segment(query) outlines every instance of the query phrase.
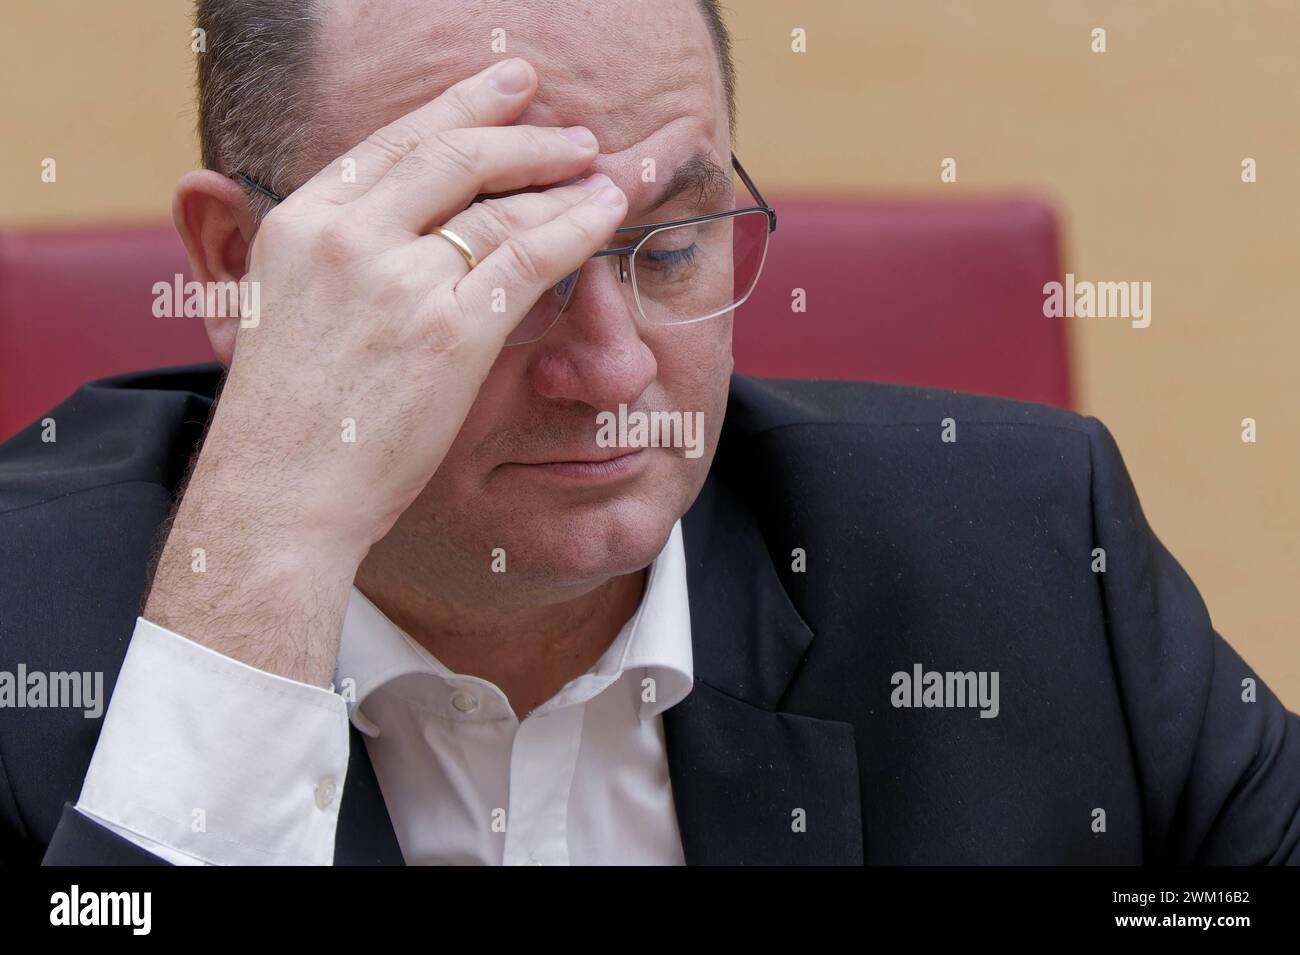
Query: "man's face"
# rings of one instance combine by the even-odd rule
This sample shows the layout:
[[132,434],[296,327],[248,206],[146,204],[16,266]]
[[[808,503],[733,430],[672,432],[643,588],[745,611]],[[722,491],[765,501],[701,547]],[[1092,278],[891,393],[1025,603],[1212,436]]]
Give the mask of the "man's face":
[[[617,257],[588,262],[565,313],[540,342],[503,349],[444,463],[389,537],[436,579],[447,595],[471,599],[486,592],[527,601],[554,588],[580,591],[649,564],[699,492],[709,469],[723,418],[731,369],[731,314],[688,325],[651,326],[638,321],[628,285],[619,283]],[[592,170],[607,174],[629,197],[627,226],[733,209],[731,194],[702,205],[693,189],[657,208],[650,208],[678,166],[701,153],[729,172],[731,148],[721,76],[707,26],[694,0],[607,0],[591,5],[479,2],[471,6],[426,0],[337,2],[325,18],[320,63],[329,64],[323,106],[327,128],[318,167],[370,133],[504,56],[492,41],[504,39],[507,54],[529,59],[539,74],[538,94],[517,122],[545,126],[586,125],[601,144]],[[703,455],[688,458],[682,448],[646,448],[602,470],[555,464],[628,452],[598,446],[598,412],[617,412],[622,404],[629,411],[703,412]],[[507,574],[490,573],[495,548],[505,549]]]

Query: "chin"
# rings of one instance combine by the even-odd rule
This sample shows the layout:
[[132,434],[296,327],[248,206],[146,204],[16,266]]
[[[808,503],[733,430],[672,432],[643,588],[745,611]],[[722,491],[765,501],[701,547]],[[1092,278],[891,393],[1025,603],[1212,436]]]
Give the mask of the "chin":
[[505,545],[510,560],[508,577],[527,588],[588,590],[610,578],[639,571],[652,563],[662,550],[680,513],[677,508],[631,496],[602,501],[574,503],[540,508],[511,533],[503,534],[510,542]]
[[[409,525],[404,536],[418,543],[413,553],[425,552],[425,571],[447,597],[502,606],[526,606],[581,596],[612,578],[643,570],[659,556],[676,522],[694,502],[706,478],[711,455],[687,462],[665,458],[653,459],[638,477],[606,487],[581,487],[521,472],[495,473],[490,481],[455,482],[450,471],[437,476],[403,520]],[[498,548],[504,551],[506,572],[494,571],[492,561]]]

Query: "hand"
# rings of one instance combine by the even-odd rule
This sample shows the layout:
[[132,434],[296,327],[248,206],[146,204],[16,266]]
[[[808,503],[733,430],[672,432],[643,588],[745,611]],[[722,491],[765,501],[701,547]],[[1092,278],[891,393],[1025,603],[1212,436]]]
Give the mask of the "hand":
[[[261,282],[263,317],[258,327],[241,329],[214,430],[221,439],[233,439],[246,466],[284,475],[275,497],[295,501],[306,521],[367,546],[382,537],[427,483],[452,443],[508,333],[541,295],[604,246],[624,216],[625,198],[610,184],[607,201],[578,185],[470,203],[476,195],[520,189],[571,178],[588,166],[597,151],[594,136],[578,146],[553,128],[502,126],[524,110],[531,93],[502,94],[493,87],[491,70],[453,86],[436,100],[377,132],[346,155],[356,163],[356,182],[344,182],[338,161],[320,172],[267,217],[254,243],[248,280]],[[449,241],[426,231],[443,224],[468,241],[480,262],[473,271]],[[355,421],[356,443],[341,440],[345,420]],[[505,313],[492,311],[494,293],[506,303]]]
[[[332,674],[343,610],[359,562],[422,490],[447,453],[508,334],[541,295],[605,245],[625,215],[626,199],[606,178],[470,203],[477,195],[509,192],[571,179],[588,167],[598,150],[593,136],[575,143],[558,129],[507,125],[524,110],[535,88],[536,76],[525,62],[513,59],[457,84],[436,99],[381,129],[317,174],[266,217],[253,244],[246,281],[260,282],[260,321],[238,332],[233,359],[207,437],[160,562],[145,617],[256,666],[325,685]],[[442,224],[469,242],[479,262],[472,270],[450,241],[427,231]],[[523,69],[522,83],[515,93],[495,83],[514,66]],[[190,554],[204,547],[207,569],[193,574]],[[344,159],[355,161],[355,176],[343,176]]]

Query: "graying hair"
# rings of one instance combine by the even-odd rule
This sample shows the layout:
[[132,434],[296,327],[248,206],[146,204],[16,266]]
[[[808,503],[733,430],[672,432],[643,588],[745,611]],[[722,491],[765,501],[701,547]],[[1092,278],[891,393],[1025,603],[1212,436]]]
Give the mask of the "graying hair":
[[[287,192],[303,173],[297,167],[316,131],[311,121],[310,92],[315,88],[313,52],[322,0],[195,0],[195,27],[203,32],[206,51],[197,57],[198,124],[203,166],[227,175],[238,171],[279,192]],[[698,0],[718,58],[732,136],[736,132],[735,75],[730,36],[718,0]],[[254,190],[248,190],[254,214],[260,220],[275,204]]]

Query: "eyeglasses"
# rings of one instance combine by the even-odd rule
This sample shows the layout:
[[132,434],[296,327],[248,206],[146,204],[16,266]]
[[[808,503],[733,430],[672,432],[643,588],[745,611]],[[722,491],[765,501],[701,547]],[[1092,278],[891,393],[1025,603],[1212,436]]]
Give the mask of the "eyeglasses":
[[[765,260],[770,234],[776,230],[776,215],[733,153],[731,157],[733,167],[758,204],[706,215],[615,229],[615,236],[639,235],[633,242],[597,251],[592,258],[615,257],[618,279],[635,314],[647,324],[657,326],[691,324],[726,314],[744,303],[756,288]],[[585,263],[542,295],[507,337],[506,347],[537,342],[554,326],[571,301]],[[285,198],[238,171],[232,177],[277,203]]]

